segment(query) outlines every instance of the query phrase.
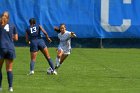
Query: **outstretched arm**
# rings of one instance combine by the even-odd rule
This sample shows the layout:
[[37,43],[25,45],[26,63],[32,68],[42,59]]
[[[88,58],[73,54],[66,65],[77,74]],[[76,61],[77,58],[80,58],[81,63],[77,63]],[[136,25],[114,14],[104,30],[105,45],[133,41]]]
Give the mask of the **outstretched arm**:
[[48,41],[49,42],[51,43],[52,41],[49,37],[47,33],[44,28],[40,25],[39,26],[40,28],[43,33],[45,34],[46,38]]
[[75,33],[73,32],[71,32],[71,37],[77,37]]
[[55,25],[54,30],[58,33],[60,33],[60,31],[59,27],[56,27]]

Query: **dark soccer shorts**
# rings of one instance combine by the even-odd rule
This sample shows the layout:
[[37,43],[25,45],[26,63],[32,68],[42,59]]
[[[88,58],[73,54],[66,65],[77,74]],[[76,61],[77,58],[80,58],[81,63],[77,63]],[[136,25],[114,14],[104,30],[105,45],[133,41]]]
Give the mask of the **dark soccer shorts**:
[[34,39],[36,40],[31,40],[30,47],[30,52],[37,52],[38,50],[42,50],[46,47],[47,47],[43,39]]
[[7,49],[0,49],[0,59],[15,59],[16,57],[15,50]]

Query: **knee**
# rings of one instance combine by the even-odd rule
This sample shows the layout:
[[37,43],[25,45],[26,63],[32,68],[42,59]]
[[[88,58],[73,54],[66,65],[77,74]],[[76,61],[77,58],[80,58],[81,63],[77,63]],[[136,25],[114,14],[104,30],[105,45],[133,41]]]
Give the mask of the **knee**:
[[36,59],[31,59],[32,62],[36,62]]
[[32,57],[31,60],[31,61],[35,62],[36,61],[36,57]]
[[6,68],[7,73],[8,71],[12,71],[12,69],[10,68]]
[[6,71],[12,71],[12,65],[7,65],[6,67]]
[[50,59],[50,55],[43,55],[46,57],[49,59]]

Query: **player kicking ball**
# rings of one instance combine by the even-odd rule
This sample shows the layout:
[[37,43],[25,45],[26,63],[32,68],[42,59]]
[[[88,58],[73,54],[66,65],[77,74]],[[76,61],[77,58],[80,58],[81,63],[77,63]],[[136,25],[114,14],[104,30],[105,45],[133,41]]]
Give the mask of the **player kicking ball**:
[[[54,29],[57,33],[58,31],[58,37],[60,41],[59,40],[59,44],[57,50],[56,64],[55,69],[58,69],[62,64],[66,58],[67,58],[71,51],[71,39],[72,37],[76,37],[75,33],[73,32],[67,31],[66,28],[65,24],[61,24],[60,27],[61,28],[55,27],[54,28]],[[50,67],[48,70],[48,74],[51,70],[51,69]]]
[[51,59],[48,49],[43,39],[42,38],[40,32],[41,34],[41,30],[43,32],[46,37],[46,38],[50,43],[51,41],[51,40],[48,35],[44,28],[40,25],[37,25],[36,22],[35,18],[32,18],[29,20],[30,26],[29,25],[26,31],[26,42],[27,42],[29,43],[30,41],[30,53],[31,57],[30,66],[30,73],[27,75],[33,75],[34,73],[34,67],[36,60],[37,54],[39,50],[41,51],[48,62],[50,66],[52,69],[52,73],[55,75],[57,75],[57,71],[56,73],[53,62]]

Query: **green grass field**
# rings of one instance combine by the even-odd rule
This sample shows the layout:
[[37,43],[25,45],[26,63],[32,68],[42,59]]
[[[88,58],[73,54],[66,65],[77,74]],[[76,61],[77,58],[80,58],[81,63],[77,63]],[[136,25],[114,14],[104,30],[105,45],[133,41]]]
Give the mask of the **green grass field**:
[[[139,93],[140,91],[140,50],[138,49],[101,49],[79,48],[75,48],[73,49],[71,54],[65,61],[63,65],[59,68],[57,76],[53,75],[48,75],[46,74],[46,70],[49,66],[44,57],[39,51],[39,53],[37,57],[37,61],[35,65],[35,74],[31,76],[26,76],[29,71],[29,65],[30,57],[29,48],[27,47],[17,47],[16,50],[17,57],[15,61],[14,62],[13,73],[14,71],[14,93]],[[8,86],[7,81],[6,73],[5,69],[5,65],[4,64],[3,71],[3,89],[2,93],[8,93],[7,86]],[[54,60],[56,55],[55,48],[49,48],[49,51],[52,58]]]

